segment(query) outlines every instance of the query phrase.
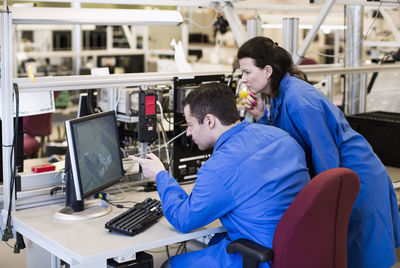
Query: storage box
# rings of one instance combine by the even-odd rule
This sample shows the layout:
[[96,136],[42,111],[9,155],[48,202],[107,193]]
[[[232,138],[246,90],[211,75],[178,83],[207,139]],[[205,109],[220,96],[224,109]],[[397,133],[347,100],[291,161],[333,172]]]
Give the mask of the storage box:
[[400,167],[400,113],[393,113],[389,112],[375,111],[376,112],[371,112],[347,116],[346,117],[349,123],[353,129],[365,137],[372,147],[374,151],[385,165],[395,166]]

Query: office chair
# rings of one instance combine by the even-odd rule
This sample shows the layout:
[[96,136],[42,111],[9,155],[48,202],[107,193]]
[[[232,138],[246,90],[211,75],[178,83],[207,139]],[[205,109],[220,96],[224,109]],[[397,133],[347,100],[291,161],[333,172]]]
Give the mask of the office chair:
[[[24,136],[24,155],[32,157],[37,155],[42,156],[44,152],[44,146],[45,138],[51,134],[52,128],[52,113],[47,113],[45,114],[36,115],[30,116],[25,116],[23,119],[23,128],[26,132]],[[40,144],[33,138],[38,136],[40,137]]]
[[310,268],[347,268],[347,236],[348,224],[353,205],[358,195],[360,184],[357,174],[353,171],[345,168],[334,168],[321,173],[313,178],[299,193],[282,217],[278,224],[274,234],[272,250],[246,239],[239,239],[230,243],[227,247],[227,253],[241,253],[243,258],[243,267],[249,268],[258,266],[260,262],[270,262],[272,268],[301,268],[305,267]]

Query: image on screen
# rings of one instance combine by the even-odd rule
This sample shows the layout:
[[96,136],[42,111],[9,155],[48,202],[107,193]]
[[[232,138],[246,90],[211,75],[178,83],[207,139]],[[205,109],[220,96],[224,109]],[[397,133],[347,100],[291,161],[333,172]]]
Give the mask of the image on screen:
[[74,178],[75,183],[79,183],[81,196],[84,198],[103,189],[120,180],[123,176],[123,168],[120,154],[119,141],[114,112],[95,114],[70,121],[71,133],[75,159],[71,165],[76,168],[76,174],[79,179]]

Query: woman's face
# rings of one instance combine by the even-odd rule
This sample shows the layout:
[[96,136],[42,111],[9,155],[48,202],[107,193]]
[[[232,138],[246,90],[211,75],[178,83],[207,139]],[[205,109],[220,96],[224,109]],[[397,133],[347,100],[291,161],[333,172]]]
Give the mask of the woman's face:
[[255,93],[259,93],[261,92],[271,96],[272,92],[270,85],[271,83],[269,78],[272,73],[272,68],[268,65],[263,68],[260,68],[255,65],[254,59],[250,58],[243,58],[239,60],[240,68],[242,72],[242,83],[246,84],[249,91]]

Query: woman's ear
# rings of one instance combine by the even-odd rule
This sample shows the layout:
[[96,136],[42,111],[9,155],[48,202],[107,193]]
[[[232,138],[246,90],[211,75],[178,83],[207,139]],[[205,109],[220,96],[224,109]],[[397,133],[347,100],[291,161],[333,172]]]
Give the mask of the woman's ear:
[[268,65],[267,65],[264,67],[265,73],[267,76],[267,78],[270,78],[273,72],[273,70],[272,66]]

